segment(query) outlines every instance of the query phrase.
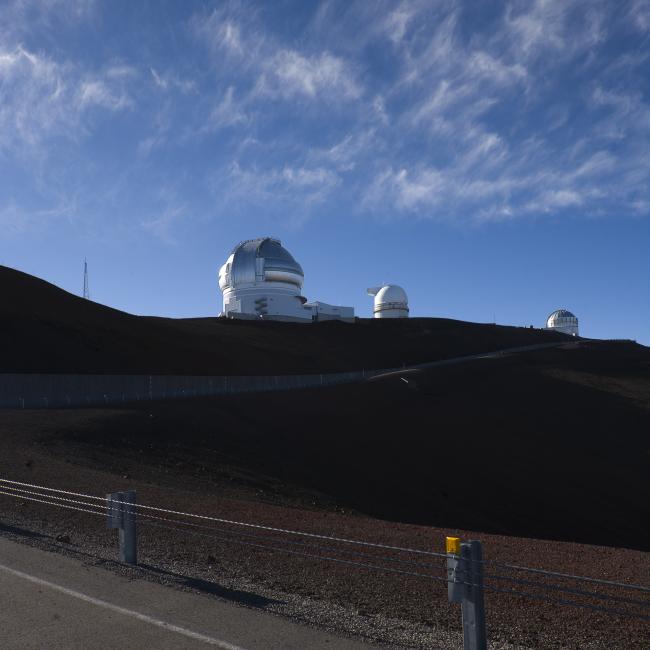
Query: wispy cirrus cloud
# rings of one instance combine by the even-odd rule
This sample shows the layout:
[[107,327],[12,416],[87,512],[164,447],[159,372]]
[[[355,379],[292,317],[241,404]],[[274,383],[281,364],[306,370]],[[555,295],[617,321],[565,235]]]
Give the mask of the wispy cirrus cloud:
[[46,154],[39,147],[50,138],[63,136],[75,140],[85,132],[84,114],[88,109],[97,107],[112,111],[121,111],[133,105],[125,84],[125,68],[116,69],[112,67],[104,71],[89,75],[82,72],[70,62],[59,62],[18,45],[10,50],[0,48],[0,80],[3,90],[3,101],[0,107],[0,149],[10,149],[16,152]]
[[288,205],[301,207],[306,211],[313,205],[326,200],[330,194],[341,182],[340,177],[330,169],[320,166],[286,166],[260,169],[254,166],[244,167],[235,162],[228,171],[226,184],[221,173],[215,181],[223,200],[228,205],[245,197],[246,201],[260,205],[272,199],[280,207]]
[[355,80],[347,64],[342,58],[334,56],[327,51],[311,57],[303,55],[296,51],[283,49],[277,52],[268,63],[263,64],[263,70],[256,84],[255,93],[288,98],[300,96],[312,99],[317,97],[324,100],[357,99],[362,93],[362,88]]
[[[164,54],[145,25],[142,49],[126,47],[88,58],[30,39],[29,19],[36,5],[12,3],[12,15],[22,16],[23,26],[10,32],[0,30],[0,76],[4,95],[0,110],[0,152],[25,162],[26,156],[79,155],[97,132],[105,140],[110,132],[116,172],[125,161],[153,183],[178,182],[178,195],[208,192],[216,204],[277,214],[345,212],[371,218],[378,216],[484,222],[496,219],[569,214],[642,214],[650,200],[650,87],[645,70],[650,53],[645,20],[647,0],[632,1],[618,12],[607,2],[582,0],[510,2],[478,8],[459,1],[379,3],[372,4],[335,2],[283,13],[281,21],[269,6],[238,1],[174,9],[179,14],[165,27]],[[180,221],[173,208],[148,209],[147,231],[171,238]],[[101,26],[91,15],[102,7],[86,4],[75,20]],[[99,156],[75,168],[97,169],[106,160]],[[61,24],[54,10],[38,29]],[[63,149],[53,146],[59,137],[71,145]]]
[[164,91],[178,90],[183,93],[188,94],[193,94],[198,92],[196,80],[189,78],[184,78],[177,74],[168,72],[163,72],[150,66],[149,70],[152,79],[156,87]]
[[226,56],[236,68],[241,80],[241,72],[245,71],[251,96],[270,96],[286,98],[301,97],[309,99],[336,98],[358,98],[362,92],[362,87],[355,78],[348,61],[324,48],[309,53],[286,47],[279,39],[264,29],[255,12],[244,11],[240,4],[233,4],[213,10],[207,17],[195,17],[191,22],[192,30],[217,58],[218,63]]
[[630,3],[628,15],[632,22],[640,31],[645,32],[650,30],[650,0],[635,0]]
[[229,86],[223,96],[210,113],[206,127],[209,130],[242,124],[246,124],[249,119],[241,102],[238,101],[235,96],[235,87]]

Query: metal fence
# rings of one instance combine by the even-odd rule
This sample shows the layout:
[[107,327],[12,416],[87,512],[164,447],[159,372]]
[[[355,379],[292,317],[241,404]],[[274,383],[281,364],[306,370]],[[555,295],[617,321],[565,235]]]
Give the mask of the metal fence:
[[172,399],[237,393],[293,390],[358,381],[373,374],[361,371],[331,374],[262,376],[199,376],[157,375],[9,374],[0,374],[0,408],[53,408],[91,406],[147,400]]
[[[350,383],[397,371],[402,368],[389,368],[336,373],[263,376],[134,375],[74,374],[0,374],[0,408],[15,408],[24,409],[96,406],[146,400],[173,399],[253,392],[264,392],[301,389]],[[410,365],[410,369],[424,369],[449,365],[560,346],[564,342],[519,347]]]

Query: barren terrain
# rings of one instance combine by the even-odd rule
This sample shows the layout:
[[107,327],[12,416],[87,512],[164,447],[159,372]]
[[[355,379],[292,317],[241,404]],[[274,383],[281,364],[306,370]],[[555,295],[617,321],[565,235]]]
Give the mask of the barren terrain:
[[[280,527],[441,552],[447,533],[484,540],[487,559],[646,585],[650,584],[647,465],[650,458],[650,349],[628,342],[574,340],[543,331],[427,319],[310,326],[273,323],[224,322],[218,319],[179,321],[136,317],[82,301],[32,278],[0,269],[0,287],[18,297],[4,308],[0,371],[274,373],[388,367],[553,340],[564,343],[560,347],[428,370],[407,370],[363,383],[303,391],[136,404],[119,409],[0,411],[0,477],[102,496],[118,489],[136,488],[140,503]],[[277,612],[404,647],[442,647],[439,634],[459,631],[459,609],[447,603],[444,582],[382,572],[246,545],[226,526],[219,539],[155,526],[143,519],[139,534],[142,560],[177,585],[226,593],[243,589],[250,594],[293,605]],[[645,648],[650,644],[649,622],[498,593],[488,592],[488,626],[494,647],[567,648]],[[42,542],[94,557],[114,557],[114,540],[101,517],[0,495],[0,518],[6,534],[39,533]],[[504,581],[504,568],[490,584],[552,597],[562,595]],[[270,539],[247,541],[289,549],[286,536],[270,534]],[[416,569],[442,578],[445,560],[434,559],[431,567]],[[30,302],[15,288],[32,282],[36,297]],[[581,598],[583,602],[645,611],[638,607]],[[350,558],[340,546],[316,554]],[[375,549],[375,557],[356,560],[382,565]],[[640,595],[604,590],[616,597]]]

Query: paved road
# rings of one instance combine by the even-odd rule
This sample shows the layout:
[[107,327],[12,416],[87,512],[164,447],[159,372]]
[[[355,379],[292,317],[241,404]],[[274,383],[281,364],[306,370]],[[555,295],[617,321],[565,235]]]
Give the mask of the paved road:
[[95,566],[87,566],[74,559],[0,538],[0,646],[9,649],[67,649],[111,648],[188,649],[214,647],[226,650],[285,649],[367,649],[370,645],[338,637],[261,611],[237,606],[199,594],[185,592],[142,580],[134,580]]

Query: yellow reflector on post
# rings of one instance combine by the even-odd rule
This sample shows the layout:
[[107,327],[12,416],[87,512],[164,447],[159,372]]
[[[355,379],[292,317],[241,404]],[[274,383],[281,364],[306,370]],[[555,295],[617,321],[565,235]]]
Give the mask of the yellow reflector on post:
[[446,537],[446,553],[449,554],[460,555],[461,546],[461,542],[460,538],[456,537]]

